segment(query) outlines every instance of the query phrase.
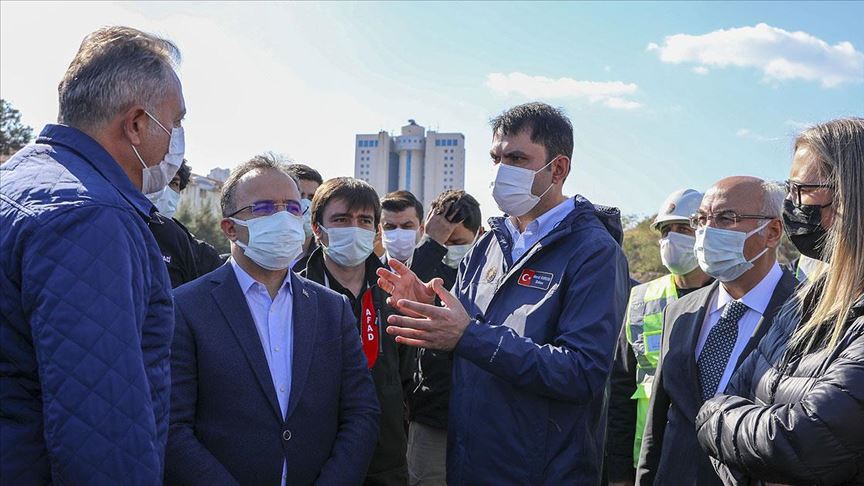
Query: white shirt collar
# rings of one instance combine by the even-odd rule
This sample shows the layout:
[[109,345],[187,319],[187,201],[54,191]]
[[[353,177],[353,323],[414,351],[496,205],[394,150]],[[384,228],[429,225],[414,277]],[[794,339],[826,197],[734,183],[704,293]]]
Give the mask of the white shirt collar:
[[[567,198],[561,203],[542,214],[537,218],[526,226],[525,232],[533,234],[546,235],[559,223],[575,208],[575,204],[572,198]],[[515,236],[520,234],[517,226],[512,221],[510,216],[505,219],[505,224],[511,233]]]
[[[776,287],[783,274],[779,265],[775,262],[771,269],[758,284],[738,300],[754,311],[763,314],[769,303]],[[722,283],[720,283],[714,305],[711,311],[712,313],[719,312],[731,301],[736,300],[726,290]]]
[[[258,284],[266,289],[263,283],[257,281],[250,275],[237,263],[232,256],[229,260],[231,264],[238,282],[245,296],[255,284]],[[290,268],[279,290],[280,292],[284,289],[290,293],[291,289],[290,282],[291,281],[290,274]]]

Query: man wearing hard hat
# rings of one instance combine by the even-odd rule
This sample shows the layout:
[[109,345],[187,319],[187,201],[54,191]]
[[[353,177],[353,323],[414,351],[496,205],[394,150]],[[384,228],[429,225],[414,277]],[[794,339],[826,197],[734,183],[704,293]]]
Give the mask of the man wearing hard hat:
[[608,477],[610,485],[632,485],[635,478],[635,465],[638,459],[653,378],[660,353],[663,312],[668,303],[710,283],[712,279],[700,269],[694,251],[694,231],[689,225],[689,217],[699,208],[703,194],[692,189],[684,189],[673,192],[662,205],[652,225],[661,235],[660,244],[661,261],[670,273],[632,289],[620,336],[611,378],[612,386],[609,411],[608,458]]

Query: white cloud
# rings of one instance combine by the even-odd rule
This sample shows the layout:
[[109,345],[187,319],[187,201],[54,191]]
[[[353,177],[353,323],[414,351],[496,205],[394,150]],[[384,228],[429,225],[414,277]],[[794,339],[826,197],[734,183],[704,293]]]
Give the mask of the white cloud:
[[641,107],[640,103],[626,97],[638,92],[638,84],[618,81],[604,82],[579,80],[565,77],[554,79],[541,76],[531,76],[516,71],[508,74],[498,73],[491,73],[487,75],[486,86],[496,93],[503,95],[515,94],[526,98],[539,99],[586,99],[591,103],[601,103],[605,106],[614,109],[632,110]]
[[692,67],[691,71],[696,74],[703,75],[707,75],[710,71],[709,69],[703,66],[697,66],[693,68]]
[[847,41],[831,45],[819,38],[802,31],[791,32],[761,23],[753,26],[717,30],[703,35],[678,34],[665,37],[662,46],[652,42],[647,47],[648,51],[657,51],[661,60],[666,63],[696,63],[698,68],[724,68],[730,66],[755,68],[761,70],[765,81],[782,81],[794,79],[820,82],[823,87],[832,88],[847,83],[856,83],[864,81],[864,54]]
[[752,131],[752,130],[745,128],[741,128],[736,131],[736,134],[739,138],[751,140],[759,142],[781,142],[787,139],[784,137],[769,137]]
[[784,124],[791,127],[796,131],[799,132],[811,127],[814,124],[806,122],[802,122],[790,119],[785,121]]

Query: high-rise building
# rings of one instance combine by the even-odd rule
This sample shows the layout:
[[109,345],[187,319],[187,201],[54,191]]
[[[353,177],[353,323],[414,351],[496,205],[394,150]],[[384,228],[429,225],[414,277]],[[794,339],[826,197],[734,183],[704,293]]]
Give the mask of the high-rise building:
[[412,119],[401,130],[401,135],[392,136],[385,131],[374,134],[357,134],[356,139],[354,176],[371,184],[381,196],[395,190],[409,190],[427,207],[438,194],[449,189],[463,189],[465,177],[465,136],[460,133],[441,133],[426,130]]

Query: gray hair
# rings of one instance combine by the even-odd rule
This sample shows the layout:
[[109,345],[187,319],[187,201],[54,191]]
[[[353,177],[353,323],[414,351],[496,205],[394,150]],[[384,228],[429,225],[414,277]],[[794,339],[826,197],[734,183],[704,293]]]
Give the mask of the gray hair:
[[297,180],[287,169],[287,164],[277,155],[272,152],[269,152],[254,156],[249,160],[241,164],[232,170],[229,176],[223,184],[220,197],[220,207],[224,218],[237,211],[235,193],[241,179],[248,173],[257,170],[276,170],[285,173],[297,184]]
[[78,128],[97,128],[137,103],[151,110],[164,95],[165,88],[180,61],[180,51],[173,42],[130,27],[112,26],[100,29],[88,35],[82,43],[58,87],[59,99],[58,123]]
[[785,198],[787,194],[785,185],[776,181],[765,181],[762,183],[763,195],[763,202],[762,215],[778,219],[782,217]]

